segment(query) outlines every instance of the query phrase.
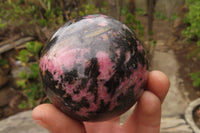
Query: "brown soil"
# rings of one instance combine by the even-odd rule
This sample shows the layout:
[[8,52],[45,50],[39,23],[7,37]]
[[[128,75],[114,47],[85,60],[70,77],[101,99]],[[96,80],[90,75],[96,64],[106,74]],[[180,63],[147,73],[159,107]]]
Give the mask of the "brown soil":
[[184,85],[187,90],[184,90],[189,92],[189,97],[192,101],[200,96],[200,88],[196,87],[193,86],[193,82],[191,78],[190,73],[199,71],[200,66],[200,62],[194,57],[187,58],[190,54],[192,50],[193,51],[197,48],[195,43],[186,44],[188,43],[186,43],[181,46],[182,47],[177,47],[171,46],[173,49],[176,55],[176,57],[178,61],[180,66],[179,71],[179,76],[183,79],[184,83]]
[[[179,88],[183,90],[180,91],[186,91],[190,95],[188,95],[190,100],[194,100],[200,96],[200,88],[196,87],[197,88],[193,87],[193,81],[191,80],[190,73],[199,71],[200,65],[200,61],[198,61],[198,59],[194,57],[188,58],[191,54],[197,47],[195,42],[190,42],[188,45],[186,38],[181,34],[182,30],[187,26],[183,24],[183,12],[185,12],[185,8],[183,7],[180,14],[179,18],[173,22],[166,20],[159,20],[155,18],[154,23],[153,29],[154,33],[153,37],[155,41],[162,40],[165,42],[165,46],[164,50],[173,50],[175,54],[176,60],[178,61],[179,67],[180,65],[178,76],[183,80],[184,86],[185,89]],[[144,41],[148,41],[147,27],[148,25],[147,17],[143,16],[138,17],[138,18],[142,23],[145,27],[145,32]]]

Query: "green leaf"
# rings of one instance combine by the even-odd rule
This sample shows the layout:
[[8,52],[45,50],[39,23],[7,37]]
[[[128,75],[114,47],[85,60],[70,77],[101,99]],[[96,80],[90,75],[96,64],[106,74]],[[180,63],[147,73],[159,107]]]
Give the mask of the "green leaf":
[[163,13],[159,12],[155,12],[154,14],[157,19],[162,20],[166,19],[168,17]]
[[7,60],[3,59],[0,59],[0,66],[5,67],[3,68],[8,68],[9,66]]
[[144,16],[143,15],[145,14],[145,10],[141,8],[136,8],[136,15]]
[[7,23],[3,23],[0,17],[0,29],[6,27],[7,25]]
[[23,49],[24,50],[21,50],[17,58],[21,61],[21,62],[26,63],[28,62],[29,58],[28,58],[30,54],[29,53],[28,51]]
[[200,39],[197,43],[197,46],[200,46]]
[[19,77],[23,79],[28,79],[28,75],[27,72],[24,71],[19,73]]
[[37,91],[37,86],[35,84],[31,84],[30,83],[29,88],[26,92],[28,98],[33,99],[35,98],[35,95]]
[[196,72],[190,74],[191,78],[193,81],[193,86],[196,87],[200,86],[200,71]]
[[17,79],[16,84],[17,86],[22,88],[23,89],[27,88],[26,87],[26,80],[22,79],[18,80]]
[[30,52],[34,54],[38,54],[41,48],[42,48],[42,44],[36,41],[32,41],[27,43],[27,48]]
[[39,64],[37,63],[33,63],[30,67],[31,72],[30,77],[30,78],[35,79],[39,78]]
[[47,26],[48,24],[47,20],[43,18],[39,20],[39,24],[43,27]]
[[29,98],[28,103],[29,107],[32,108],[36,106],[36,102],[35,99],[33,99]]
[[37,90],[37,85],[35,84],[30,84],[29,86],[31,90],[31,92],[34,96],[35,95],[38,89]]
[[130,10],[126,7],[123,7],[121,11],[121,12],[122,15],[126,15],[129,11]]
[[3,59],[0,60],[0,65],[7,65],[7,60]]
[[193,86],[196,87],[200,86],[200,79],[197,79],[199,80],[195,80],[193,83]]
[[170,21],[175,21],[178,17],[176,13],[173,13],[171,17],[170,18],[169,17]]
[[20,109],[24,109],[28,107],[28,106],[27,102],[23,100],[18,106]]

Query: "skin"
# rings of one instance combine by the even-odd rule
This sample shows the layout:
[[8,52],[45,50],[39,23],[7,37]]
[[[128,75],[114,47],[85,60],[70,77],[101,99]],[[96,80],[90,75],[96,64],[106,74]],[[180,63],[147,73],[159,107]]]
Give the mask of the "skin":
[[43,104],[36,107],[32,112],[32,116],[36,123],[45,128],[51,133],[159,133],[160,131],[161,110],[161,106],[168,91],[170,84],[169,80],[165,74],[159,71],[151,71],[149,75],[147,83],[147,90],[145,90],[143,94],[139,100],[134,110],[129,118],[122,124],[119,123],[119,117],[108,121],[100,122],[84,122],[82,123],[72,119],[61,112],[51,104]]

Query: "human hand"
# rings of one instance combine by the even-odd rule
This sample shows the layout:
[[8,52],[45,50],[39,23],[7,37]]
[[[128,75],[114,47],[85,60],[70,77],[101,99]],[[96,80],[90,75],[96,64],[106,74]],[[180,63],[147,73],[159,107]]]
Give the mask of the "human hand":
[[145,90],[138,102],[133,112],[129,118],[122,124],[119,123],[119,117],[107,121],[101,122],[84,122],[82,123],[74,120],[58,110],[56,107],[51,104],[43,104],[38,106],[33,110],[32,115],[33,119],[41,126],[48,130],[52,133],[159,133],[160,131],[161,109],[161,105],[168,91],[170,84],[168,79],[164,73],[157,71],[151,71],[149,75],[147,83],[147,90]]

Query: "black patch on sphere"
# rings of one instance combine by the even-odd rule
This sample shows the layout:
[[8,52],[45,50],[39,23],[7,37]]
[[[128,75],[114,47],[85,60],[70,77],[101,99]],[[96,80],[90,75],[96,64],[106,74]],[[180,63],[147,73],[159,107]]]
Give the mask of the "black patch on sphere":
[[120,73],[122,72],[116,71],[116,73],[104,84],[107,88],[107,93],[109,93],[111,97],[111,99],[114,95],[117,87],[119,87],[119,86],[121,82],[121,80],[120,82],[121,78]]
[[43,56],[46,52],[50,50],[51,47],[55,45],[58,39],[58,36],[56,36],[52,39],[45,45],[43,47],[39,54],[39,57]]
[[71,108],[72,111],[80,111],[81,108],[86,107],[84,108],[89,108],[90,107],[90,103],[89,102],[86,98],[87,97],[83,97],[80,101],[74,101],[71,96],[72,95],[68,94],[67,95],[64,99],[64,100],[66,104],[65,105]]
[[98,98],[98,88],[97,77],[99,76],[100,72],[99,73],[98,59],[96,58],[92,58],[90,61],[90,63],[88,67],[86,68],[85,69],[85,75],[88,76],[88,82],[90,79],[90,86],[88,88],[88,92],[92,92],[90,93],[94,94],[95,98],[94,102],[96,103],[96,102]]
[[79,103],[80,107],[82,107],[89,108],[90,106],[90,104],[87,98],[85,97],[83,97]]
[[78,87],[79,90],[80,88],[80,90],[85,88],[86,86],[87,88],[87,84],[89,79],[87,78],[83,78],[81,79],[81,83]]
[[103,113],[109,112],[110,104],[110,102],[106,103],[105,103],[103,99],[100,100],[100,105],[98,109],[96,111],[92,111],[88,112],[91,116],[95,116],[98,117],[98,115],[103,115]]
[[127,65],[128,68],[132,70],[137,69],[138,65],[137,67],[137,54],[134,54],[134,56],[133,54],[129,60],[126,65]]
[[144,56],[144,53],[139,52],[135,53],[138,55],[136,55],[138,59],[138,63],[139,61],[141,63],[143,67],[147,64],[147,61]]
[[125,67],[124,63],[126,56],[125,58],[126,48],[122,46],[121,45],[120,52],[120,57],[117,59],[116,68],[115,67],[116,71],[112,77],[104,84],[107,88],[107,92],[110,94],[111,98],[114,96],[116,89],[117,88],[120,86],[121,82],[125,81],[124,80],[125,74]]
[[77,70],[67,71],[63,66],[64,76],[63,81],[65,81],[69,83],[69,84],[73,84],[76,79],[77,79],[78,75]]
[[[56,82],[53,78],[53,75],[47,70],[46,69],[44,76],[41,74],[41,77],[43,85],[45,89],[49,89],[52,90],[52,91],[60,96],[61,96],[66,92],[62,90],[62,85],[57,83],[59,82],[57,80]],[[58,88],[60,89],[56,89],[56,86],[60,87]]]
[[92,58],[90,61],[90,62],[89,66],[85,69],[85,75],[89,77],[87,78],[94,78],[99,77],[97,76],[101,73],[99,72],[98,59],[96,58]]
[[74,88],[73,93],[75,94],[79,94],[80,92],[80,90],[78,89],[75,90]]
[[58,39],[58,36],[55,36],[53,39],[52,38],[46,47],[45,50],[49,50],[51,47],[55,45]]
[[134,89],[132,89],[136,86],[135,85],[131,85],[128,89],[127,93],[125,94],[121,94],[117,97],[117,101],[119,105],[114,108],[113,111],[113,112],[117,111],[118,112],[123,112],[123,110],[126,110],[130,108],[136,101],[136,97],[134,95]]
[[110,102],[107,103],[106,104],[102,98],[100,101],[100,106],[97,110],[96,112],[99,113],[103,113],[108,111],[110,106]]
[[122,99],[123,101],[124,94],[122,92],[117,98],[117,102],[120,103],[121,101]]

